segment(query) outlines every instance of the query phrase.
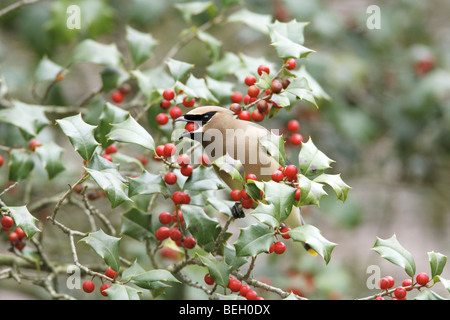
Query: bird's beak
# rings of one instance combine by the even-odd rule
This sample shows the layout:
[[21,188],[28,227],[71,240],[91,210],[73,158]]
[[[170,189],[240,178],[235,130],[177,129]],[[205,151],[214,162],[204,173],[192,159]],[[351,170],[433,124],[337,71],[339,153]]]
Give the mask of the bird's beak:
[[187,121],[185,122],[189,121],[183,116],[178,117],[176,120],[175,118],[175,122],[182,121]]

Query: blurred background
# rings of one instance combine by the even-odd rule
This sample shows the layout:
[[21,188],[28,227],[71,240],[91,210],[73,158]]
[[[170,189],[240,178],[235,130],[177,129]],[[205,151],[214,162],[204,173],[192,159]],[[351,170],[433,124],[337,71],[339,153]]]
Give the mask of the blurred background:
[[[323,98],[317,101],[320,108],[304,103],[297,103],[290,113],[282,111],[272,120],[265,120],[262,124],[283,129],[290,119],[297,118],[301,125],[300,132],[305,140],[311,136],[316,146],[334,160],[333,173],[341,173],[344,181],[352,187],[345,203],[338,202],[332,190],[319,207],[304,208],[305,219],[320,229],[326,238],[338,244],[328,265],[302,252],[267,258],[255,271],[260,279],[287,290],[295,290],[309,298],[330,299],[354,299],[377,293],[367,287],[368,267],[374,264],[380,268],[381,276],[392,275],[399,283],[407,276],[402,269],[385,261],[371,249],[377,236],[384,239],[396,234],[400,242],[415,258],[418,272],[429,272],[427,252],[432,251],[450,254],[450,55],[450,25],[448,18],[450,2],[442,0],[429,1],[413,0],[386,1],[340,0],[276,0],[268,1],[246,0],[245,4],[250,11],[271,15],[279,21],[297,20],[310,22],[305,32],[305,45],[317,52],[299,61],[324,89]],[[44,55],[64,67],[67,57],[81,39],[92,38],[103,43],[116,43],[119,49],[126,47],[125,26],[129,25],[143,32],[149,32],[158,42],[153,58],[146,63],[146,68],[157,68],[186,25],[173,4],[180,1],[154,0],[57,0],[38,2],[5,15],[0,20],[0,73],[9,90],[9,95],[27,103],[35,103],[30,90],[37,65]],[[238,52],[280,63],[266,35],[241,25],[211,28],[211,34],[222,42],[222,52]],[[92,66],[80,64],[71,68],[64,82],[57,84],[49,94],[47,104],[71,106],[86,98],[102,84],[99,73],[93,72]],[[43,178],[37,191],[30,196],[32,200],[65,187],[75,177],[79,176],[80,164],[69,151],[65,151],[66,161],[72,168],[50,183]],[[196,39],[179,51],[175,58],[195,64],[194,74],[198,77],[205,75],[205,67],[212,63],[203,44]],[[10,280],[0,282],[0,298],[43,298],[42,292]],[[65,27],[67,6],[76,2],[82,9],[82,29],[75,32]],[[370,5],[379,5],[381,17],[380,29],[369,30],[366,23],[371,14],[366,11]],[[44,139],[54,139],[70,150],[66,137],[43,131]],[[15,133],[0,125],[0,144],[12,139]],[[9,203],[19,202],[26,185],[20,185],[16,195],[9,195]],[[184,294],[189,297],[203,298],[202,292],[188,288]],[[0,168],[0,181],[2,185],[8,184],[6,166]],[[300,147],[288,146],[291,162],[297,155]],[[436,292],[449,299],[449,293],[436,286]],[[0,10],[15,1],[0,0]],[[450,270],[448,266],[442,275],[450,279]],[[193,276],[201,280],[202,274],[192,270]],[[169,291],[169,298],[179,297],[177,293]],[[67,263],[72,258],[67,251]],[[223,101],[224,107],[231,101]]]

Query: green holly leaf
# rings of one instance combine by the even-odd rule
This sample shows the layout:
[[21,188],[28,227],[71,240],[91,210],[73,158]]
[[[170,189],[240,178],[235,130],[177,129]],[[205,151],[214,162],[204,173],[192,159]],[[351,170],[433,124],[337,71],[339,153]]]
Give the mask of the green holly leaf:
[[183,18],[186,22],[191,23],[193,16],[198,15],[204,12],[208,13],[211,18],[216,14],[217,10],[216,6],[215,6],[214,2],[210,1],[192,1],[194,2],[181,3],[177,3],[174,5],[180,12]]
[[144,170],[142,174],[135,178],[129,178],[129,196],[132,197],[136,195],[151,195],[157,193],[161,193],[166,198],[170,196],[171,194],[169,190],[163,180],[160,174],[150,174],[148,171]]
[[64,118],[56,121],[59,125],[64,133],[69,139],[74,148],[80,155],[85,161],[89,161],[91,158],[95,150],[99,144],[96,140],[94,136],[94,132],[97,127],[88,124],[82,119],[81,114],[77,114],[77,115]]
[[208,33],[197,30],[197,38],[201,41],[206,45],[207,51],[209,56],[213,61],[218,59],[219,58],[222,45],[222,42]]
[[100,43],[90,39],[86,39],[77,45],[74,50],[72,54],[72,62],[88,62],[97,64],[106,65],[117,67],[121,64],[122,57],[120,52],[117,48],[115,44],[110,44],[108,45]]
[[154,98],[155,97],[156,89],[155,89],[151,80],[151,77],[144,73],[139,70],[133,70],[129,72],[134,76],[134,77],[137,81],[138,86],[141,92],[150,100]]
[[315,205],[319,206],[319,203],[322,197],[328,194],[324,190],[322,184],[311,180],[303,175],[299,173],[298,180],[299,186],[301,190],[300,202],[299,204],[300,206],[309,205]]
[[121,234],[127,235],[139,241],[142,241],[149,238],[153,237],[152,231],[152,215],[137,208],[133,207],[131,209],[124,213],[122,215]]
[[289,215],[292,209],[294,202],[294,198],[296,189],[282,183],[278,183],[273,181],[264,182],[264,192],[265,200],[270,204],[274,205],[274,212],[273,212],[275,219],[279,222],[284,221]]
[[138,66],[150,58],[155,48],[158,43],[158,41],[153,38],[151,34],[145,33],[140,32],[136,30],[129,26],[126,26],[126,37],[131,55],[133,61],[135,66]]
[[295,58],[297,59],[307,57],[311,53],[315,51],[293,41],[275,30],[271,30],[270,33],[271,41],[272,41],[271,45],[275,47],[276,50],[279,57],[283,59],[291,58]]
[[46,56],[44,56],[40,61],[35,71],[34,76],[34,80],[37,82],[44,82],[48,81],[51,82],[56,80],[57,75],[63,72],[65,72],[65,69],[51,60]]
[[213,207],[216,211],[224,214],[228,216],[232,215],[231,209],[234,205],[235,203],[234,201],[226,200],[214,197],[208,197],[207,199],[207,203]]
[[45,143],[40,147],[36,149],[36,152],[48,174],[49,179],[53,179],[56,175],[65,170],[65,167],[62,161],[62,156],[64,149],[62,148],[52,141]]
[[234,83],[226,81],[219,81],[209,77],[204,78],[206,79],[207,85],[210,90],[214,96],[221,100],[229,99],[229,98],[232,94],[234,91],[233,89],[235,85]]
[[314,97],[320,99],[332,100],[331,99],[331,98],[320,85],[306,70],[305,65],[301,65],[301,67],[291,72],[298,78],[302,79],[302,78],[306,80],[311,90]]
[[187,93],[186,93],[189,97],[193,97],[200,98],[206,100],[210,102],[218,103],[219,101],[217,99],[211,92],[207,86],[205,79],[201,78],[196,78],[193,74],[192,76],[191,74],[186,83],[186,86],[194,92],[195,94],[192,96]]
[[183,205],[181,208],[186,227],[193,236],[197,241],[197,243],[207,251],[211,251],[214,247],[215,241],[221,229],[220,225],[217,220],[208,216],[204,211],[202,207],[191,205]]
[[441,282],[445,289],[450,293],[450,280],[448,280],[439,275],[435,277],[437,277],[437,281],[436,279],[435,282]]
[[195,65],[184,62],[173,59],[169,59],[167,62],[168,67],[170,72],[172,76],[175,81],[181,81],[186,78],[186,77],[191,71],[194,67],[194,66]]
[[301,45],[304,43],[304,31],[305,27],[310,23],[308,22],[299,22],[295,19],[288,22],[281,22],[277,20],[273,24],[268,25],[269,33],[276,32],[294,42]]
[[158,289],[162,287],[168,287],[168,285],[161,282],[180,282],[168,270],[160,269],[156,269],[148,271],[145,270],[135,261],[131,266],[123,271],[121,280],[125,282],[132,281],[130,282],[142,288],[147,289]]
[[230,175],[232,179],[237,181],[241,183],[244,183],[242,175],[243,175],[244,171],[244,169],[242,163],[238,160],[236,160],[230,157],[227,152],[227,154],[215,160],[213,163],[220,171],[223,171]]
[[111,140],[124,143],[130,143],[139,145],[149,150],[154,151],[155,147],[154,141],[152,137],[133,117],[129,116],[125,121],[114,124],[112,124],[112,128],[110,132],[107,136]]
[[207,71],[210,76],[215,79],[221,79],[230,74],[233,74],[238,71],[241,67],[242,63],[240,58],[234,53],[230,52],[226,52],[220,60],[215,61],[207,67]]
[[31,154],[27,152],[13,149],[10,153],[10,158],[8,164],[9,171],[8,178],[9,181],[18,181],[29,178],[30,173],[34,167],[34,162]]
[[120,267],[119,250],[119,246],[121,238],[114,237],[106,234],[101,229],[97,231],[89,233],[87,236],[79,240],[79,242],[84,242],[90,246],[105,262],[107,265],[117,272],[118,272]]
[[338,199],[342,201],[343,203],[347,199],[348,191],[352,188],[346,184],[342,179],[340,174],[321,174],[321,175],[317,177],[312,181],[320,183],[324,183],[330,186],[334,191]]
[[261,138],[260,137],[260,142],[265,148],[270,155],[282,166],[286,166],[286,160],[285,147],[284,149],[285,142],[283,136],[279,135],[277,135],[271,132],[270,134]]
[[271,245],[274,241],[274,236],[272,231],[266,226],[262,224],[254,224],[240,230],[240,233],[238,238],[234,245],[236,249],[236,256],[240,257],[245,256],[255,256],[263,252],[268,252]]
[[293,95],[295,99],[305,100],[306,101],[312,104],[318,108],[318,106],[315,100],[313,92],[310,87],[309,84],[305,78],[295,77],[292,81],[290,85],[286,89],[285,94],[289,94]]
[[251,216],[255,217],[257,219],[261,222],[269,226],[270,227],[275,228],[279,227],[280,223],[279,219],[277,219],[275,206],[272,204],[265,204],[261,202],[259,202],[257,207],[251,212]]
[[321,233],[320,230],[313,226],[308,224],[306,224],[301,226],[291,229],[288,233],[294,241],[302,242],[307,244],[325,260],[326,264],[328,264],[330,260],[332,251],[336,245],[336,243],[331,242],[324,238]]
[[215,283],[225,288],[227,287],[229,281],[229,277],[232,267],[226,263],[224,259],[216,259],[213,255],[205,256],[200,255],[199,256],[197,252],[196,255],[208,269],[209,275],[213,278]]
[[36,225],[36,221],[38,221],[28,210],[26,206],[11,206],[6,208],[10,211],[10,214],[14,221],[16,225],[22,229],[26,234],[28,239],[31,239],[35,233],[40,232]]
[[98,184],[100,188],[106,192],[107,197],[110,202],[112,208],[115,208],[121,204],[126,201],[131,201],[128,196],[126,190],[127,187],[125,183],[125,179],[121,175],[117,169],[117,166],[113,164],[109,161],[95,154],[93,159],[89,165],[85,170],[89,173],[90,177]]
[[447,300],[433,291],[428,289],[429,290],[422,290],[415,298],[414,296],[414,300]]
[[331,167],[330,164],[335,161],[329,158],[321,151],[316,147],[310,138],[307,142],[303,142],[298,158],[299,160],[299,164],[300,172],[307,177],[309,177],[320,174],[327,169]]
[[45,127],[49,124],[49,120],[47,118],[45,114],[45,109],[43,106],[26,104],[22,102],[16,101],[12,101],[13,107],[0,110],[0,122],[8,123],[18,128],[26,140],[28,140],[35,136]]
[[106,289],[105,291],[108,295],[108,299],[111,300],[140,300],[140,294],[142,294],[142,291],[141,291],[129,286],[121,284],[117,284],[113,283],[110,288]]
[[431,272],[431,277],[435,282],[440,278],[438,278],[442,272],[446,264],[447,260],[447,256],[444,255],[433,251],[427,253],[429,261]]
[[412,277],[414,276],[416,268],[415,263],[413,257],[410,252],[405,249],[398,241],[395,234],[390,238],[385,240],[377,237],[377,239],[372,249],[379,254],[383,258],[398,266],[402,267],[409,276]]
[[99,119],[98,127],[96,128],[94,133],[96,140],[100,142],[103,148],[105,148],[114,143],[105,136],[111,132],[112,124],[116,124],[124,121],[128,118],[129,113],[118,107],[108,102],[106,102],[103,107],[103,109]]
[[191,175],[186,181],[184,185],[184,189],[195,191],[199,191],[214,190],[220,189],[224,187],[223,183],[220,179],[215,172],[213,167],[207,167],[201,165],[193,170]]
[[269,26],[272,20],[272,16],[263,14],[255,13],[244,8],[237,11],[232,14],[227,18],[227,22],[242,23],[255,30],[264,34],[268,34],[269,32],[268,26]]

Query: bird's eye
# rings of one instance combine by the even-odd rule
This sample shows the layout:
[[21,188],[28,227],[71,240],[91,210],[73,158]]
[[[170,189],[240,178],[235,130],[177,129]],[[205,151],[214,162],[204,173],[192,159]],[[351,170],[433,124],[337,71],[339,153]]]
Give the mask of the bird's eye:
[[207,122],[210,118],[211,116],[208,114],[204,114],[202,117],[202,121],[205,122]]

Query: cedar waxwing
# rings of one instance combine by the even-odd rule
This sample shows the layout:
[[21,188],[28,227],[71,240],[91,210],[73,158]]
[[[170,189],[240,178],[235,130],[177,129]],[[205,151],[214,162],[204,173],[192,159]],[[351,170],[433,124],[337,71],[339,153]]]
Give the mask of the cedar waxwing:
[[[187,137],[202,143],[206,153],[211,161],[228,154],[233,160],[239,160],[242,164],[244,171],[240,173],[245,175],[252,173],[256,175],[258,180],[263,181],[271,181],[271,174],[281,166],[277,160],[268,153],[264,146],[260,143],[260,139],[271,134],[267,129],[255,123],[235,118],[234,113],[226,108],[215,106],[205,106],[196,108],[175,120],[180,121],[194,122],[198,127],[196,130],[184,133],[178,139]],[[214,166],[215,170],[221,179],[232,189],[238,189],[242,188],[238,181],[232,179],[230,175]],[[299,208],[294,206],[291,213],[286,221],[289,227],[295,227],[303,224]],[[244,217],[244,212],[237,202],[232,211],[235,218]]]

